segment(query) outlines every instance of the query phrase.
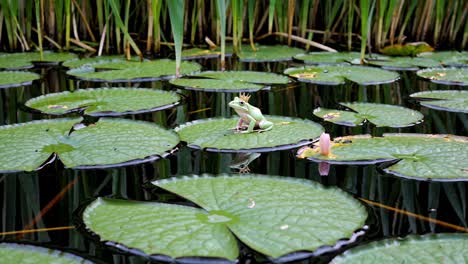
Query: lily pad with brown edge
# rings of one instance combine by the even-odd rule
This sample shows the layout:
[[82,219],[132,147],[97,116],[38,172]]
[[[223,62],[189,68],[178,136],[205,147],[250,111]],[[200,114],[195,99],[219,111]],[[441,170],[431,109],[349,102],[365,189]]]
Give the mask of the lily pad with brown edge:
[[40,79],[40,75],[36,74],[36,73],[20,71],[0,71],[0,88],[9,88],[23,86],[31,85],[34,81]]
[[277,150],[292,149],[309,143],[320,136],[323,130],[322,126],[309,120],[278,116],[265,116],[266,119],[274,124],[272,130],[261,132],[255,130],[251,133],[241,133],[234,131],[239,119],[238,117],[228,118],[214,118],[197,120],[183,124],[174,129],[179,134],[181,141],[187,142],[188,146],[192,148],[216,152],[265,152]]
[[2,263],[43,263],[66,264],[92,264],[93,262],[76,255],[62,251],[34,245],[16,243],[6,242],[0,242],[0,258]]
[[368,64],[382,67],[383,69],[392,70],[415,71],[419,70],[420,68],[441,67],[440,63],[436,60],[430,59],[431,58],[417,57],[384,57],[374,60],[368,60],[367,62]]
[[299,251],[315,252],[318,248],[331,247],[338,243],[347,244],[349,239],[355,235],[357,230],[364,227],[367,216],[366,208],[353,197],[336,187],[327,187],[312,181],[294,178],[263,175],[229,175],[223,174],[215,177],[210,175],[190,176],[154,181],[154,185],[180,196],[196,204],[202,208],[163,203],[132,201],[98,198],[86,207],[83,213],[83,220],[87,229],[108,245],[113,246],[155,259],[182,262],[195,258],[204,263],[209,259],[217,261],[236,261],[239,255],[237,238],[252,249],[275,259]]
[[438,61],[441,65],[447,66],[458,67],[464,67],[468,66],[468,52],[466,51],[459,52],[457,51],[441,51],[437,52],[426,52],[418,54],[417,56],[422,58],[426,58]]
[[440,84],[451,85],[468,86],[468,68],[430,68],[426,69],[417,71],[417,75],[432,82]]
[[403,238],[390,238],[372,242],[352,248],[337,256],[329,263],[333,264],[357,264],[386,263],[414,263],[437,264],[441,263],[448,264],[454,264],[465,263],[468,258],[468,234],[464,233],[440,233],[438,234],[429,234],[421,236],[417,235],[413,235]]
[[291,61],[295,55],[304,53],[304,50],[302,49],[280,45],[257,45],[255,51],[250,47],[244,47],[241,52],[237,54],[241,62],[270,62],[287,61]]
[[422,121],[424,117],[420,112],[399,106],[371,103],[367,103],[354,102],[350,103],[339,103],[342,105],[352,110],[352,111],[337,110],[333,109],[328,109],[320,107],[314,110],[314,115],[332,123],[349,126],[355,126],[360,125],[367,121],[374,124],[378,127],[404,127],[411,126]]
[[289,68],[284,71],[285,74],[301,82],[305,82],[323,85],[337,85],[344,84],[346,80],[362,85],[374,85],[394,82],[399,79],[399,75],[397,73],[372,67],[356,66],[304,66],[306,67]]
[[130,114],[134,114],[157,111],[170,108],[179,104],[181,99],[179,95],[173,92],[159,90],[140,88],[98,88],[96,89],[83,89],[72,92],[64,91],[66,92],[48,94],[28,100],[25,104],[28,107],[39,111],[43,113],[58,115],[74,112],[81,112],[85,115],[94,116],[116,116]]
[[[214,48],[216,49],[202,48],[191,48],[182,50],[182,59],[185,60],[200,59],[213,58],[217,58],[221,56],[221,48],[219,47]],[[225,56],[227,57],[231,57],[233,52],[232,51],[232,46],[230,45],[226,45],[225,50]]]
[[79,57],[73,53],[57,53],[49,51],[44,51],[42,60],[39,52],[32,52],[10,53],[6,53],[0,54],[0,69],[14,70],[21,69],[26,69],[34,67],[34,64],[57,65],[64,61],[73,59]]
[[294,59],[302,62],[306,64],[323,65],[341,65],[360,64],[360,52],[329,52],[323,51],[325,52],[312,52],[305,54],[299,54],[293,57]]
[[[83,80],[97,82],[138,82],[163,80],[175,78],[175,74],[176,62],[168,59],[158,59],[160,60],[138,62],[132,61],[120,60],[106,61],[87,64],[82,67],[72,69],[67,71],[68,74],[78,79]],[[184,61],[181,65],[180,74],[183,75],[191,74],[200,71],[201,67],[198,63]]]
[[410,96],[419,100],[421,105],[431,108],[435,109],[448,111],[453,112],[457,112],[468,113],[468,91],[462,90],[435,90],[431,91],[425,91],[411,94]]
[[422,180],[453,181],[468,181],[468,167],[466,161],[468,158],[468,138],[459,136],[449,135],[409,134],[401,133],[403,134],[386,134],[382,137],[371,137],[367,135],[348,136],[344,137],[336,138],[331,145],[331,154],[327,155],[321,155],[319,146],[301,151],[300,158],[307,158],[314,161],[321,162],[326,162],[334,164],[373,164],[391,160],[391,165],[384,167],[384,171],[397,176]]
[[42,120],[12,125],[0,126],[0,171],[4,172],[17,171],[31,171],[39,169],[44,165],[52,161],[58,156],[66,168],[75,168],[112,167],[153,161],[170,154],[180,141],[176,134],[153,123],[114,118],[101,118],[98,122],[72,130],[75,126],[83,120],[79,118],[69,119],[61,119]]

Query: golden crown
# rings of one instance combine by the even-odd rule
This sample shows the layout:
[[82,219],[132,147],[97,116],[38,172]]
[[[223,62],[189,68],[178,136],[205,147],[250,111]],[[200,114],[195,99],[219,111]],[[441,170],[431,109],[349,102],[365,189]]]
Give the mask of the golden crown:
[[249,100],[251,96],[250,94],[242,93],[240,93],[239,98],[243,101],[247,103]]

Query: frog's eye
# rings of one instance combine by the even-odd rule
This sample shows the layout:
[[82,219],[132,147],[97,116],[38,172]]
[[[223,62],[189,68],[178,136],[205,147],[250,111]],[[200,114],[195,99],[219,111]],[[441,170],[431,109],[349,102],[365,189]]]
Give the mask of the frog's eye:
[[244,102],[242,101],[241,100],[240,105],[244,105]]

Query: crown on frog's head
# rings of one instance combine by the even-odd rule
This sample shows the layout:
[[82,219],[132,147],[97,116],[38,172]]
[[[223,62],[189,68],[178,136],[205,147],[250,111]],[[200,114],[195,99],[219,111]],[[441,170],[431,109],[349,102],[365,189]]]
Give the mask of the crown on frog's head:
[[240,93],[239,96],[240,100],[241,100],[247,103],[249,100],[251,96],[250,94],[242,93]]

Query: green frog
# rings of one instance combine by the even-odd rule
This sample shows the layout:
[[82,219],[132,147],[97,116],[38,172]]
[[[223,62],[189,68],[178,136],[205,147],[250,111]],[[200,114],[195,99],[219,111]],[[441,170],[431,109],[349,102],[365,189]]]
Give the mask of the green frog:
[[248,101],[250,99],[250,95],[243,94],[241,93],[239,97],[235,97],[233,101],[229,102],[229,106],[233,108],[240,117],[240,118],[235,128],[235,130],[241,133],[249,133],[254,132],[254,128],[259,128],[255,131],[260,132],[271,130],[273,127],[273,123],[267,120],[262,114],[260,109],[256,107],[249,104]]

